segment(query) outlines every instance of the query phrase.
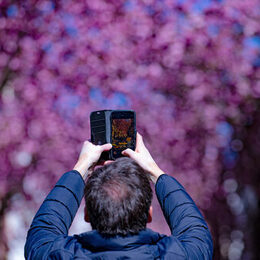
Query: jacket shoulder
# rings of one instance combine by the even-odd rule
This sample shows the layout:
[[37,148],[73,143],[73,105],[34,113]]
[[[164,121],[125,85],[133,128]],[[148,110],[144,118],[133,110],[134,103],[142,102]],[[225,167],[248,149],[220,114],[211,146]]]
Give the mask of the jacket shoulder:
[[172,236],[166,236],[160,240],[157,244],[160,257],[160,259],[178,259],[176,260],[183,259],[188,259],[188,258],[184,249],[181,243],[176,237]]
[[79,259],[92,259],[87,256],[91,252],[82,247],[81,243],[79,243],[77,238],[74,236],[60,236],[60,237],[55,240],[57,241],[54,241],[51,249],[47,259],[50,260],[58,259],[67,260],[71,260],[76,258]]

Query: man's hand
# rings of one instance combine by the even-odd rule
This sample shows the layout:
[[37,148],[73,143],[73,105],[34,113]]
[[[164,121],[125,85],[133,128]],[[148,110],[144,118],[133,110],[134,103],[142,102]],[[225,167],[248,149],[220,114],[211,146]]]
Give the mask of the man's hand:
[[134,151],[130,149],[129,148],[123,151],[122,154],[131,158],[135,161],[146,171],[150,173],[151,180],[155,183],[160,175],[164,174],[164,173],[158,166],[155,162],[148,150],[144,145],[142,136],[138,133],[137,134],[136,143],[136,147],[135,151]]
[[78,161],[72,170],[76,170],[82,175],[83,179],[87,179],[86,178],[92,171],[94,167],[97,163],[100,157],[102,152],[110,150],[113,146],[110,144],[99,145],[95,145],[88,141],[85,141],[82,147],[80,155]]

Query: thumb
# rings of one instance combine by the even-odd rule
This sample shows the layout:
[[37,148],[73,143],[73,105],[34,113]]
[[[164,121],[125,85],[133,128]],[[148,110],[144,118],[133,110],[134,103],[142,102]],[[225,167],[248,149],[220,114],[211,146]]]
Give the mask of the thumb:
[[126,150],[122,151],[122,154],[125,156],[127,156],[133,159],[137,158],[136,157],[136,151],[135,153],[132,149],[128,148]]
[[100,147],[102,151],[107,151],[111,149],[112,148],[112,144],[108,143],[106,144],[100,146]]

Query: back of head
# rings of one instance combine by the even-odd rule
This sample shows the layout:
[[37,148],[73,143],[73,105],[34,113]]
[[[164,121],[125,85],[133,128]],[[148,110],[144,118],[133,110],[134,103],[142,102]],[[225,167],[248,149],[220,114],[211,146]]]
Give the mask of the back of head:
[[148,175],[140,166],[131,159],[123,157],[118,159],[114,162],[103,167],[99,168],[92,173],[87,182],[85,188],[85,200],[90,222],[93,228],[103,235],[110,236],[119,235],[136,234],[140,231],[146,228],[148,217],[148,212],[151,204],[152,196],[152,190],[150,186]]

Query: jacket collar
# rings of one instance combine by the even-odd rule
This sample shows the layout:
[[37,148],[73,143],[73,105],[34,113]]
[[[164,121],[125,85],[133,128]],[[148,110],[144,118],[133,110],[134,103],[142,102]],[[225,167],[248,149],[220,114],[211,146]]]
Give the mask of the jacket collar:
[[85,248],[93,252],[98,252],[110,250],[116,250],[114,251],[123,250],[128,250],[145,245],[150,244],[150,245],[154,244],[164,236],[149,229],[145,229],[136,235],[129,235],[124,237],[122,236],[117,236],[108,238],[104,237],[94,230],[89,232],[83,233],[76,236],[78,240],[82,245]]

